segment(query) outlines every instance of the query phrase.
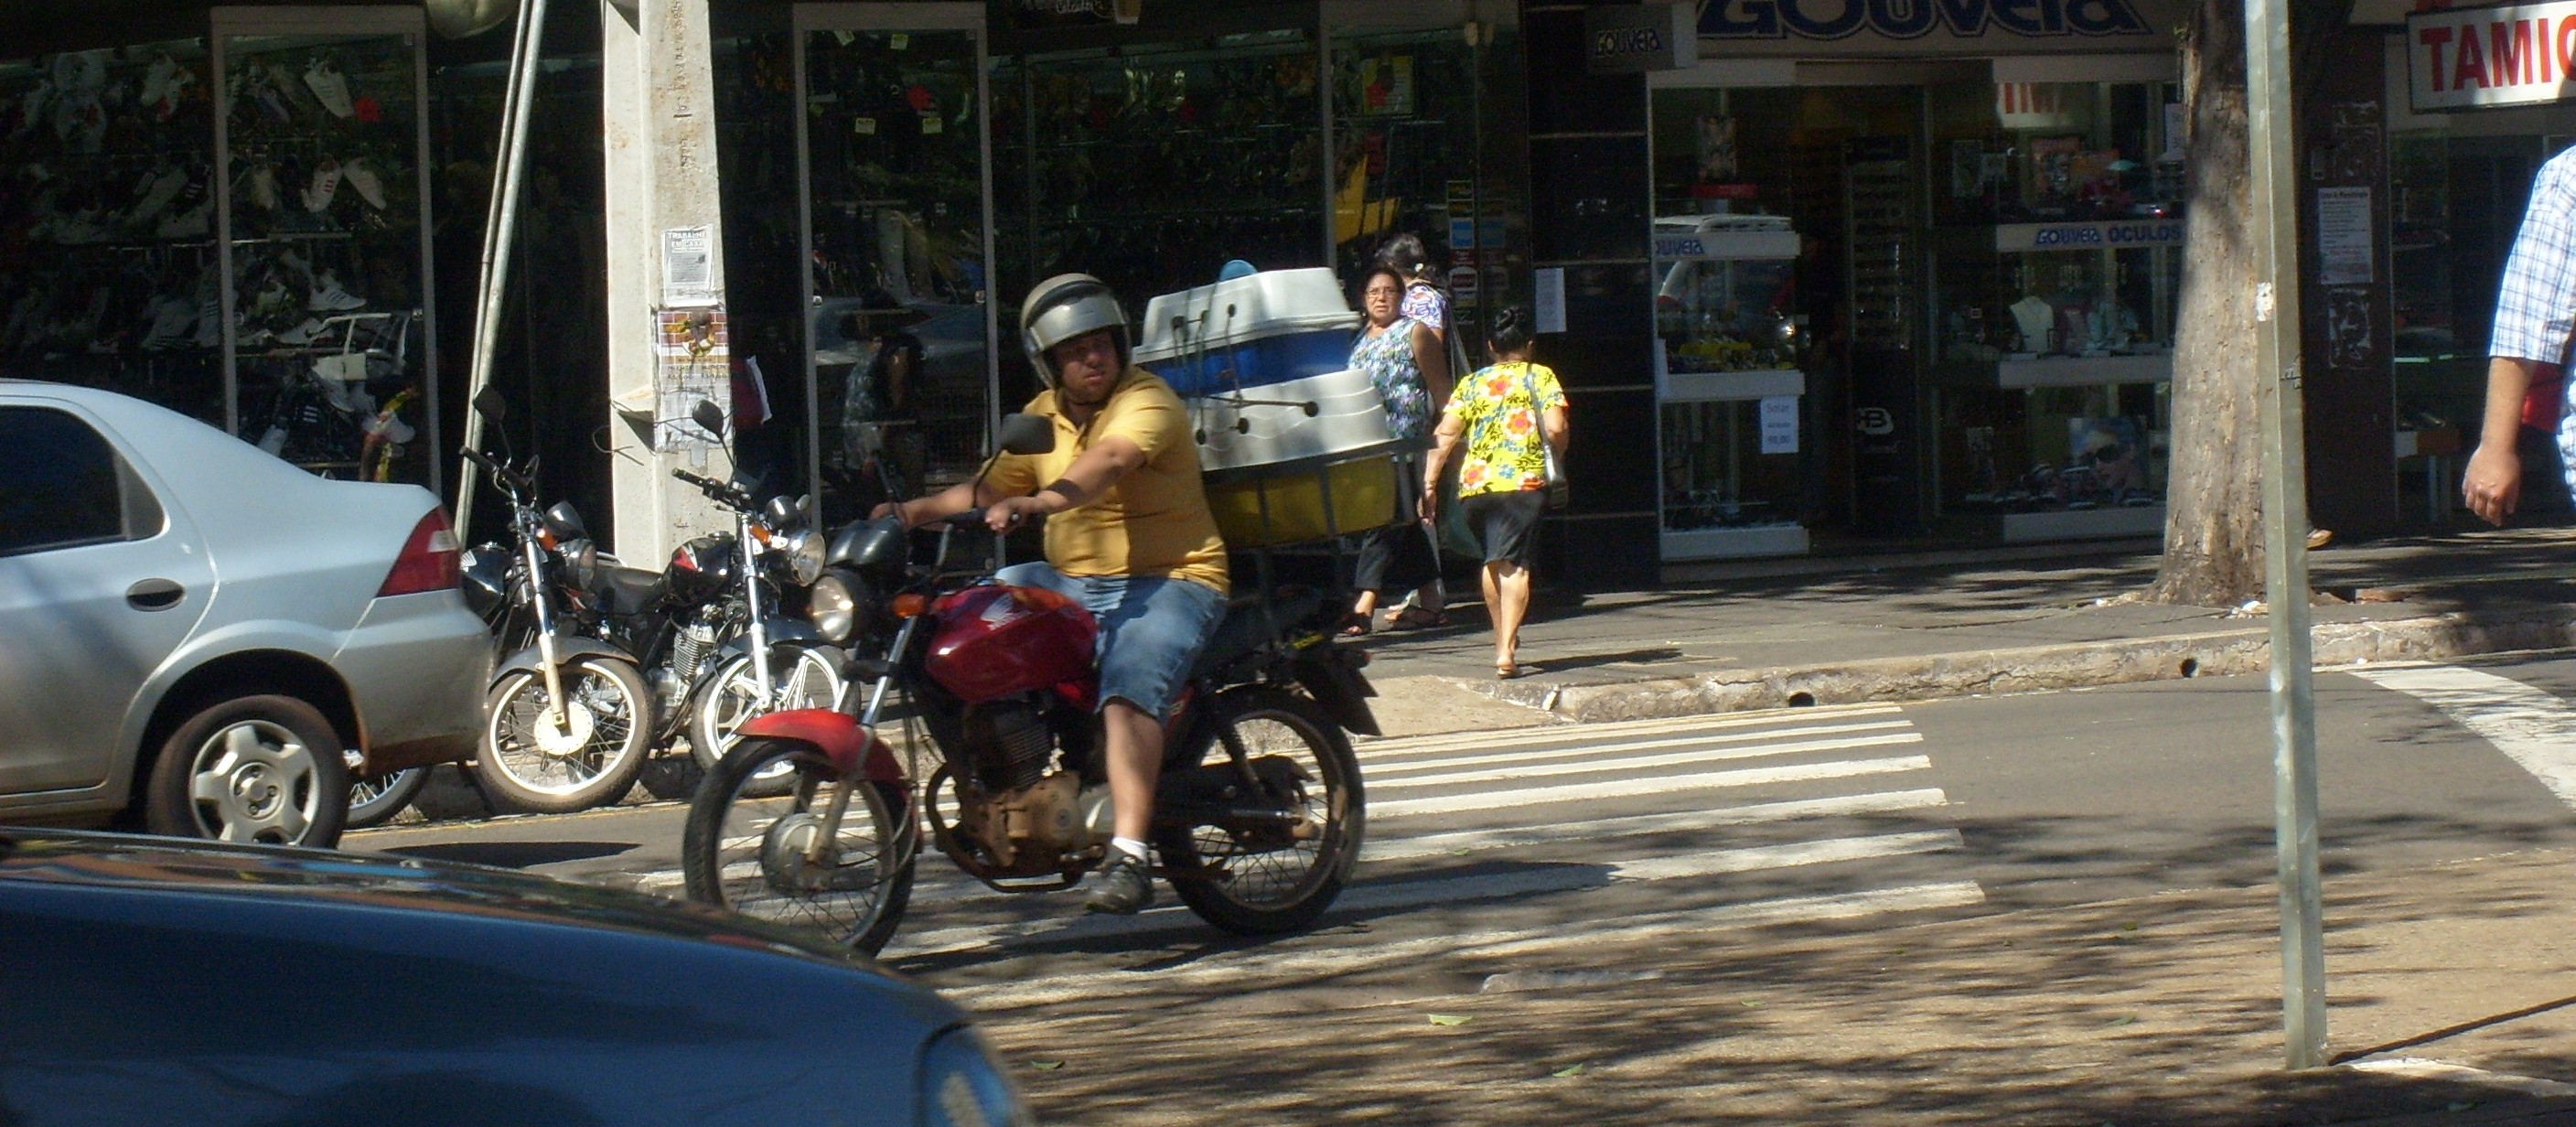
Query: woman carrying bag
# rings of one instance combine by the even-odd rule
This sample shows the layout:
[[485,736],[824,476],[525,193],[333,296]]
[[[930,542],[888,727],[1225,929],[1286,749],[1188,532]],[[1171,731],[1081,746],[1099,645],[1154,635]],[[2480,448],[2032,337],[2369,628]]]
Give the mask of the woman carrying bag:
[[[1398,312],[1406,280],[1392,267],[1378,266],[1367,276],[1361,296],[1367,322],[1350,355],[1350,367],[1366,374],[1382,397],[1393,437],[1417,443],[1429,436],[1433,412],[1450,394],[1450,372],[1441,342],[1429,327]],[[1412,520],[1367,532],[1359,544],[1355,582],[1358,594],[1342,631],[1348,636],[1369,634],[1382,593],[1393,589],[1413,587],[1418,603],[1391,616],[1388,624],[1418,627],[1445,625],[1445,601],[1440,587],[1438,563],[1430,526]],[[1404,470],[1414,470],[1414,455],[1403,457]],[[1419,506],[1401,505],[1408,515]]]
[[1553,371],[1531,362],[1531,318],[1527,309],[1511,308],[1500,313],[1489,337],[1496,363],[1458,381],[1440,419],[1425,465],[1419,513],[1427,521],[1438,519],[1440,478],[1451,456],[1465,439],[1457,492],[1463,516],[1483,546],[1482,592],[1496,635],[1496,674],[1504,680],[1519,676],[1518,635],[1530,598],[1533,531],[1547,505],[1551,486],[1563,484],[1557,468],[1568,443],[1566,400]]

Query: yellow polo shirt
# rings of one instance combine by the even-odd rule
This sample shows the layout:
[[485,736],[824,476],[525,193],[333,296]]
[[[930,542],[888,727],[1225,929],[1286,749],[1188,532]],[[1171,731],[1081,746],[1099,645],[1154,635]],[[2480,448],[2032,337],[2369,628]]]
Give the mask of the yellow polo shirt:
[[1029,494],[1057,480],[1092,443],[1113,435],[1125,437],[1143,453],[1146,461],[1123,476],[1092,502],[1048,517],[1044,542],[1049,563],[1069,576],[1147,576],[1186,579],[1228,593],[1229,583],[1225,545],[1205,497],[1192,425],[1182,401],[1162,379],[1132,365],[1088,427],[1077,425],[1060,410],[1054,390],[1039,393],[1023,410],[1052,419],[1058,437],[1053,451],[1037,455],[1003,455],[986,481],[1008,495]]

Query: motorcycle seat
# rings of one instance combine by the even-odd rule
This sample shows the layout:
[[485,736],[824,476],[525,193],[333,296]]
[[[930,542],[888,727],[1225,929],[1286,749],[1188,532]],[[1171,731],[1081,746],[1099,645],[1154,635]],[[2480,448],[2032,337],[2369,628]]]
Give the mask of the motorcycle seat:
[[666,578],[661,572],[613,565],[602,565],[599,569],[599,588],[610,599],[612,613],[633,614],[662,600],[668,591]]
[[1283,587],[1267,597],[1257,593],[1242,595],[1230,600],[1220,624],[1203,650],[1193,670],[1193,676],[1213,675],[1238,659],[1255,652],[1298,625],[1314,620],[1323,612],[1323,592],[1314,589]]

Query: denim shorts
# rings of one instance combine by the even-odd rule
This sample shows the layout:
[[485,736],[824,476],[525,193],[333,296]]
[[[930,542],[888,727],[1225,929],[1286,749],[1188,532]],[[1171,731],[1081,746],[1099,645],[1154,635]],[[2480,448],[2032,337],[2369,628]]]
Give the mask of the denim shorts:
[[1089,610],[1098,622],[1099,703],[1120,699],[1155,717],[1165,716],[1189,678],[1190,670],[1221,619],[1226,600],[1213,588],[1196,582],[1158,577],[1069,577],[1042,560],[1003,568],[995,577],[1002,584],[1049,589],[1073,599]]

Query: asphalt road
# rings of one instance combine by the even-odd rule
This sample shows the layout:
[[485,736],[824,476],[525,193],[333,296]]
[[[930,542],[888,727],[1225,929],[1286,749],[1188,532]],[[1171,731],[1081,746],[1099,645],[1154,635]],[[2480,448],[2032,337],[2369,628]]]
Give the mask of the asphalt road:
[[[1360,748],[1371,817],[1361,874],[1317,932],[1259,945],[1216,936],[1170,900],[1133,920],[1084,917],[1075,892],[1013,897],[984,890],[933,857],[887,960],[987,1010],[1191,987],[1236,993],[1257,982],[1332,978],[1335,990],[1367,996],[1474,989],[1502,953],[1524,975],[1643,975],[1657,949],[1722,942],[1748,925],[1786,923],[1845,929],[2185,889],[2258,885],[2273,876],[2271,753],[2266,693],[2259,678],[2224,678],[2018,697],[1834,708],[1376,742]],[[2317,685],[2324,861],[2333,876],[2576,843],[2576,706],[2576,659],[2555,657],[2467,665],[2323,673]],[[681,807],[667,805],[351,833],[343,847],[497,864],[675,894]]]

